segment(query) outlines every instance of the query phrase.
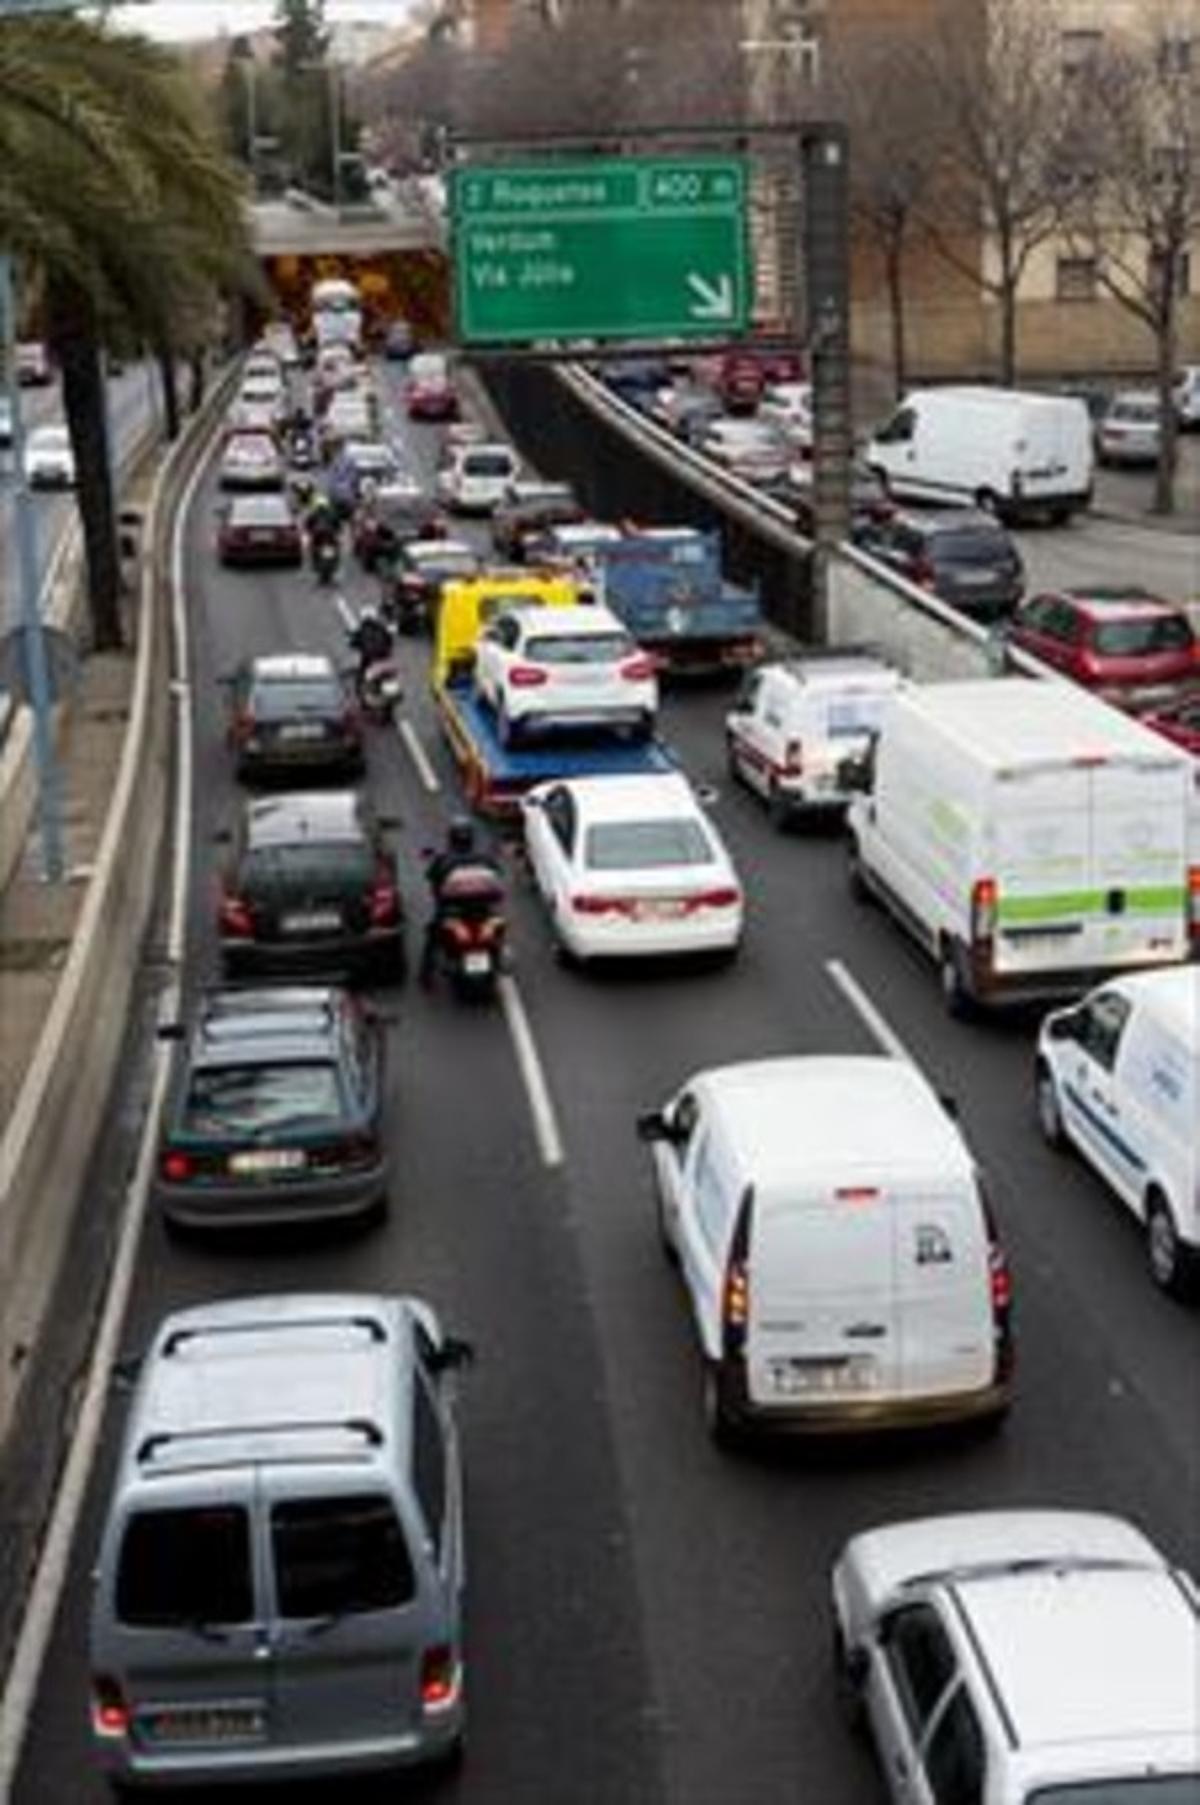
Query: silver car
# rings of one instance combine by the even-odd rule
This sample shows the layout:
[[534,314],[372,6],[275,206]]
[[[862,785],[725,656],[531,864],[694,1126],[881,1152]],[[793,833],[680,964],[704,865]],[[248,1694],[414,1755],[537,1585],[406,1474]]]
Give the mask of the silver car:
[[100,1765],[118,1790],[349,1776],[453,1757],[464,1733],[461,1474],[447,1372],[470,1355],[466,1344],[444,1336],[432,1309],[412,1297],[338,1293],[262,1296],[203,1305],[165,1318],[145,1360],[132,1405],[94,1577],[90,1630],[92,1727]]
[[1125,391],[1114,396],[1100,420],[1096,430],[1096,459],[1103,465],[1148,465],[1157,462],[1161,439],[1161,420],[1158,396],[1151,391]]

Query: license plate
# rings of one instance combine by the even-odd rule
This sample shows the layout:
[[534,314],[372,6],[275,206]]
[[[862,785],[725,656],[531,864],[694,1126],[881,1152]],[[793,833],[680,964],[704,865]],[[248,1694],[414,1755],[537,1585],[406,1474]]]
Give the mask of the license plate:
[[653,899],[640,902],[635,906],[634,915],[637,920],[673,920],[682,918],[685,913],[686,905],[682,899]]
[[870,1390],[878,1383],[878,1371],[875,1361],[869,1356],[852,1356],[843,1358],[778,1358],[767,1361],[767,1372],[773,1391],[782,1396],[817,1395]]
[[281,929],[286,934],[300,934],[310,932],[322,932],[337,931],[342,925],[341,913],[335,909],[301,911],[284,914],[281,919]]
[[476,951],[466,953],[463,958],[463,970],[468,975],[483,975],[491,969],[492,960],[489,953]]
[[185,1708],[157,1711],[138,1717],[139,1726],[148,1739],[158,1744],[206,1743],[261,1740],[266,1732],[265,1712],[260,1705]]
[[248,536],[251,543],[263,545],[269,545],[278,543],[276,534],[272,531],[268,530],[251,530]]
[[988,570],[980,570],[962,569],[955,573],[955,581],[961,586],[970,588],[981,587],[996,581],[996,572]]
[[305,1155],[302,1149],[252,1149],[229,1156],[228,1165],[231,1174],[253,1176],[293,1170],[303,1167],[305,1161]]
[[278,730],[278,736],[282,741],[295,742],[313,741],[325,738],[325,729],[321,723],[284,723]]

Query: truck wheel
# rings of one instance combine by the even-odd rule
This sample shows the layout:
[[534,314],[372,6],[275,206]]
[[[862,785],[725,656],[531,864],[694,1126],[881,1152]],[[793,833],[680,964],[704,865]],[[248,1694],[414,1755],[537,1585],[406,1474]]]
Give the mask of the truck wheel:
[[1167,1202],[1158,1190],[1151,1190],[1146,1203],[1146,1237],[1147,1257],[1151,1275],[1157,1286],[1171,1297],[1183,1299],[1190,1293],[1193,1275],[1188,1251],[1181,1242]]
[[781,792],[777,784],[772,780],[767,799],[768,818],[773,828],[778,832],[788,831],[793,822],[793,808],[786,795]]
[[740,1416],[732,1406],[721,1364],[714,1361],[706,1361],[704,1370],[703,1405],[705,1420],[710,1437],[716,1446],[726,1452],[735,1451],[745,1443],[745,1426]]
[[1039,1061],[1035,1075],[1035,1089],[1037,1113],[1042,1135],[1047,1145],[1056,1150],[1062,1149],[1065,1145],[1061,1108],[1053,1076],[1048,1065]]
[[847,1729],[856,1736],[864,1735],[866,1726],[865,1706],[861,1686],[852,1672],[844,1637],[840,1624],[835,1620],[832,1632],[832,1661],[834,1686],[839,1715]]
[[968,1019],[972,1014],[975,1000],[963,968],[961,956],[955,944],[947,939],[943,944],[939,962],[939,974],[943,1000],[947,1012],[953,1019],[960,1020]]

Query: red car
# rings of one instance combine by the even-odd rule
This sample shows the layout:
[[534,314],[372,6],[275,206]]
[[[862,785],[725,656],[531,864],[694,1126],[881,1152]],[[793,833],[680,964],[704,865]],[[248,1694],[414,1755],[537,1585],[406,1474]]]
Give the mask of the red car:
[[1195,759],[1200,760],[1200,687],[1191,690],[1178,700],[1167,704],[1142,717],[1144,723],[1189,752]]
[[222,565],[272,564],[301,565],[303,558],[303,547],[300,527],[284,495],[270,493],[238,496],[220,509],[217,545],[218,558]]
[[1024,649],[1069,678],[1116,701],[1138,701],[1140,692],[1165,688],[1200,675],[1200,646],[1184,609],[1138,589],[1096,588],[1041,592],[1020,603],[1012,618],[1010,644]]
[[446,359],[438,354],[421,354],[410,360],[404,394],[408,417],[413,420],[451,421],[458,419],[459,407]]

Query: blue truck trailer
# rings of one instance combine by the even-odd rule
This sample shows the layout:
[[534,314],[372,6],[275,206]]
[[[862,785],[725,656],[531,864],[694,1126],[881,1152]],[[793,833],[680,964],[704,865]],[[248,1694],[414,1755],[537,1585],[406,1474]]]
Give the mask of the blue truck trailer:
[[596,545],[587,556],[597,598],[616,613],[640,644],[657,654],[667,674],[737,671],[757,662],[763,650],[764,622],[759,587],[743,587],[727,580],[722,570],[720,532],[683,526],[628,530],[619,538]]

